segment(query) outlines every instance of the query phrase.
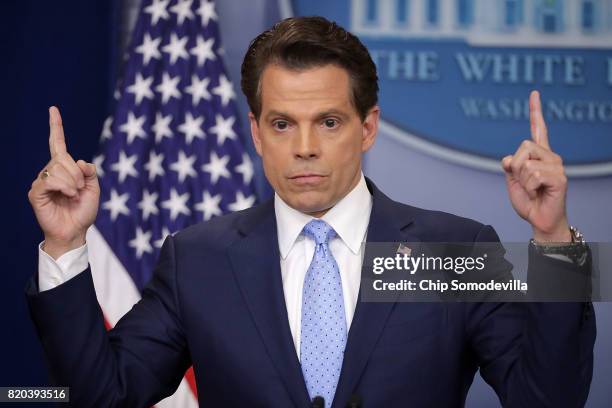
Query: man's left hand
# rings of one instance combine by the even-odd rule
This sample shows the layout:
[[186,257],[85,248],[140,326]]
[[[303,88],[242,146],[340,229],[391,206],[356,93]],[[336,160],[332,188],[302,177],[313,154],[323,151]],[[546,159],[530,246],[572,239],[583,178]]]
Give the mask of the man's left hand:
[[524,140],[514,155],[506,156],[502,161],[502,166],[505,172],[508,191],[512,205],[518,215],[530,223],[533,229],[533,238],[538,242],[571,242],[571,237],[566,212],[566,202],[567,182],[561,157],[550,149],[546,125],[543,116],[539,92],[532,90],[529,101],[531,133],[531,140]]

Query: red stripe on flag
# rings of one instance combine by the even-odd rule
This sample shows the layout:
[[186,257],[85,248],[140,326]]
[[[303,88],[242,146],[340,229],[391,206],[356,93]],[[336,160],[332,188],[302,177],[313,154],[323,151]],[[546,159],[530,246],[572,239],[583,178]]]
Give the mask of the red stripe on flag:
[[186,372],[184,377],[187,381],[192,392],[196,399],[197,399],[198,395],[197,394],[197,390],[193,368],[194,367],[190,367]]

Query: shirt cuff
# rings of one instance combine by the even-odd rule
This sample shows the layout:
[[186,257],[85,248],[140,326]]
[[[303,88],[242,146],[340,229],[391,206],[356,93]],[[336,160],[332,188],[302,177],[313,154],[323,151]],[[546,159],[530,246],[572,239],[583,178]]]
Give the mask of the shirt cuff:
[[561,254],[543,254],[546,256],[552,258],[570,263],[574,263],[573,262],[568,256]]
[[39,292],[41,292],[52,289],[71,279],[88,268],[88,252],[86,243],[82,246],[72,250],[64,254],[55,260],[42,249],[44,241],[39,244],[39,255],[38,276]]

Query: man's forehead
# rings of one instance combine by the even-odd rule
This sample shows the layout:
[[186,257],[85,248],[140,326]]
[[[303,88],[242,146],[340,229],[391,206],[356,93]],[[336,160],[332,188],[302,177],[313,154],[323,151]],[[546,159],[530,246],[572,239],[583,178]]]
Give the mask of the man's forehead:
[[262,94],[276,92],[276,93],[287,92],[293,93],[297,96],[300,96],[291,91],[298,90],[302,93],[318,93],[325,92],[331,94],[341,94],[338,96],[348,96],[350,84],[348,72],[344,69],[333,65],[327,65],[301,69],[291,69],[275,64],[271,64],[264,69],[262,76],[260,85]]
[[342,68],[332,65],[328,65],[297,70],[275,65],[269,65],[262,74],[261,87],[262,108],[266,110],[279,109],[277,104],[288,104],[298,109],[312,111],[315,107],[318,112],[334,110],[345,111],[352,110],[349,74]]

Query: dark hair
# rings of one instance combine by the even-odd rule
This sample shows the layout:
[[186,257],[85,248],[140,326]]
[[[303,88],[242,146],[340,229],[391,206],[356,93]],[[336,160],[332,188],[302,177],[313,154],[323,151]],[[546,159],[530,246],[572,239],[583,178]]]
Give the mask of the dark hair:
[[260,81],[262,72],[270,64],[278,64],[289,69],[301,70],[331,64],[347,69],[351,84],[352,102],[362,120],[366,117],[368,110],[377,104],[378,80],[375,66],[368,51],[358,38],[335,23],[321,17],[313,17],[294,17],[282,20],[266,31],[257,36],[250,44],[243,61],[241,69],[241,88],[247,99],[251,111],[258,120],[261,113],[261,96]]

